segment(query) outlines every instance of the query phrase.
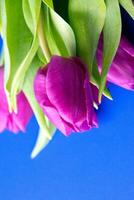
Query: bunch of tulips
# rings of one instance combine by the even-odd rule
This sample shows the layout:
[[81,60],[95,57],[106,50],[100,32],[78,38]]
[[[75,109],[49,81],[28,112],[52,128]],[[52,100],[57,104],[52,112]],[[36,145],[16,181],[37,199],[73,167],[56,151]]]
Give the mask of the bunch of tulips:
[[21,131],[25,131],[27,125],[32,115],[34,114],[39,125],[39,136],[31,157],[35,157],[46,145],[52,138],[57,127],[66,137],[72,133],[88,131],[93,128],[98,127],[98,124],[96,111],[103,100],[103,96],[112,99],[112,95],[107,88],[107,83],[110,82],[129,90],[134,90],[134,47],[122,33],[122,26],[120,6],[124,7],[132,19],[134,16],[134,6],[132,0],[68,0],[66,9],[68,16],[65,20],[55,9],[57,5],[56,1],[48,0],[13,0],[12,2],[8,0],[0,1],[0,32],[3,43],[0,58],[0,132],[7,128],[14,133]]

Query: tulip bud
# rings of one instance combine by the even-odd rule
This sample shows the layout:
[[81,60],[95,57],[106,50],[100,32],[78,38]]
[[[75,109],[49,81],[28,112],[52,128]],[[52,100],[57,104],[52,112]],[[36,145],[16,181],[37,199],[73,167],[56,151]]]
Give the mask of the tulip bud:
[[6,95],[4,88],[4,71],[3,67],[0,67],[0,132],[1,132],[5,129],[7,129],[15,133],[16,133],[19,131],[25,131],[26,126],[30,119],[32,115],[32,111],[30,106],[23,92],[20,92],[17,97],[17,102],[18,110],[17,114],[13,112],[11,113],[9,112],[7,100]]
[[44,113],[48,118],[60,131],[66,135],[68,135],[72,132],[81,132],[86,131],[94,127],[97,127],[97,121],[95,112],[93,107],[93,103],[92,92],[90,86],[87,70],[85,65],[81,61],[80,59],[75,57],[71,58],[65,58],[58,56],[53,56],[50,62],[47,66],[39,70],[36,76],[34,85],[35,93],[36,98]]
[[[134,90],[134,48],[128,40],[123,36],[121,39],[120,44],[117,51],[116,55],[111,65],[108,73],[107,78],[108,81],[120,86],[121,87],[122,87],[129,90]],[[100,71],[101,71],[102,63],[102,41],[101,39],[97,50],[97,60]]]

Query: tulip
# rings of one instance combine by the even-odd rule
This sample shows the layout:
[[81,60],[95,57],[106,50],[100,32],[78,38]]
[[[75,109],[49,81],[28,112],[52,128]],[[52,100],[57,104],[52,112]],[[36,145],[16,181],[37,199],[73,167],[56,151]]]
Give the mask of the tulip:
[[68,135],[73,132],[81,132],[89,130],[94,127],[97,127],[97,121],[95,112],[93,108],[93,102],[91,90],[87,71],[86,67],[79,58],[74,57],[72,58],[65,58],[58,56],[53,56],[48,64],[43,68],[39,69],[35,78],[34,86],[35,94],[37,100],[44,113],[48,118],[64,135]]
[[[107,80],[126,89],[130,90],[134,90],[134,48],[130,42],[123,36],[121,39],[116,55],[111,65],[107,76]],[[101,72],[102,62],[102,41],[101,39],[97,50],[97,59],[98,65]]]
[[17,102],[18,110],[17,114],[13,112],[11,113],[9,112],[7,100],[4,88],[4,71],[3,67],[0,67],[0,132],[1,132],[5,129],[7,129],[15,133],[19,132],[17,131],[23,131],[24,133],[27,124],[29,121],[32,115],[32,111],[30,106],[23,92],[20,92],[17,97]]

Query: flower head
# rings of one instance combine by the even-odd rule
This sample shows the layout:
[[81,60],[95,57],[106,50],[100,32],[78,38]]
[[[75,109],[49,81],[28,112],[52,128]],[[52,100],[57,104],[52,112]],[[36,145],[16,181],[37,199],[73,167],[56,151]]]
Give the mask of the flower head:
[[80,132],[85,131],[97,126],[96,115],[93,108],[93,102],[89,79],[86,67],[81,61],[80,59],[75,57],[71,58],[65,58],[58,56],[53,56],[49,64],[44,68],[39,70],[36,76],[34,85],[35,93],[36,98],[44,113],[54,125],[66,135],[68,135],[72,132]]
[[7,129],[15,133],[16,133],[19,131],[25,131],[25,128],[32,115],[32,111],[30,106],[23,92],[20,92],[17,97],[17,102],[18,110],[17,114],[13,112],[11,113],[9,112],[7,100],[4,88],[4,71],[3,67],[0,67],[0,132],[1,132],[5,129]]
[[[122,87],[126,89],[133,90],[134,90],[134,48],[130,42],[123,36],[121,39],[120,44],[117,51],[116,55],[111,65],[107,76],[107,80]],[[102,40],[100,40],[99,46],[97,50],[97,59],[100,70],[101,72],[102,62]]]

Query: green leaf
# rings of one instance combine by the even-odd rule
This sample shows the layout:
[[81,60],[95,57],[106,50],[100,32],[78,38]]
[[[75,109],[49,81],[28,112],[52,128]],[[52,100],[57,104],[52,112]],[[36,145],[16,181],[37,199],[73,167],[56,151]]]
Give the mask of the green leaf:
[[[69,13],[70,23],[73,29],[76,36],[77,46],[77,51],[78,55],[82,58],[88,66],[89,70],[90,77],[90,81],[99,88],[100,82],[100,76],[97,65],[94,64],[94,61],[97,47],[99,38],[104,25],[105,20],[106,8],[105,4],[103,0],[81,0],[73,1],[75,0],[70,0],[69,3]],[[112,99],[112,98],[108,90],[105,88],[103,93],[106,96],[110,99]]]
[[[38,27],[38,35],[40,47],[42,51],[42,55],[43,55],[47,62],[49,62],[51,57],[51,53],[48,45],[47,39],[47,35],[44,30],[44,26],[43,26],[44,24],[43,13],[41,9],[39,24]],[[45,16],[46,18],[48,17],[46,16]]]
[[[28,0],[24,0],[23,3],[23,10],[25,18],[26,21],[29,28],[33,34],[35,39],[35,37],[38,37],[40,47],[39,50],[38,49],[40,55],[44,57],[41,58],[48,60],[46,61],[49,61],[51,56],[49,51],[47,43],[43,30],[42,25],[43,27],[42,19],[41,4],[41,0],[32,0],[34,1]],[[42,49],[42,53],[41,51]]]
[[69,15],[70,23],[74,31],[76,37],[77,45],[77,52],[78,54],[84,61],[88,66],[90,74],[91,76],[92,72],[92,67],[95,55],[99,37],[102,30],[104,24],[106,7],[105,6],[104,0],[69,0]]
[[44,3],[49,7],[53,9],[53,0],[43,0]]
[[[74,56],[76,53],[76,48],[75,37],[73,32],[71,28],[68,23],[65,22],[54,10],[50,9],[50,16],[51,32],[59,50],[62,56],[62,53],[64,57],[65,56]],[[62,52],[62,50],[66,51],[65,55]]]
[[106,16],[104,28],[103,33],[103,62],[101,75],[101,79],[99,91],[99,100],[101,100],[101,98],[106,82],[106,81],[108,70],[113,60],[117,50],[119,43],[121,35],[121,20],[119,4],[118,0],[105,0],[106,4],[107,11],[106,12]]
[[23,86],[23,91],[27,98],[29,102],[37,120],[39,125],[40,129],[37,141],[31,156],[33,158],[41,151],[52,138],[55,129],[53,125],[48,121],[47,117],[44,116],[44,114],[41,109],[35,98],[33,84],[34,86],[34,78],[38,69],[43,63],[41,63],[37,56],[36,56],[32,62],[25,78],[25,80]]
[[133,19],[134,19],[134,5],[132,0],[119,0],[119,1],[122,6],[123,8],[124,6],[124,8]]
[[4,0],[1,2],[1,6],[2,26],[2,34],[4,42],[4,49],[5,71],[5,86],[7,94],[7,97],[10,104],[10,109],[13,108],[16,110],[16,95],[21,88],[22,83],[24,79],[26,72],[38,48],[38,41],[36,37],[35,39],[27,26],[27,25],[24,18],[22,7],[22,0],[13,0],[11,5],[11,0]]
[[37,53],[39,58],[42,63],[47,63],[47,61],[42,51],[41,47],[40,46]]
[[[33,149],[31,154],[31,158],[33,159],[46,147],[51,140],[49,139],[47,139],[49,138],[45,136],[43,130],[41,129],[39,129],[38,137],[35,145]],[[52,138],[55,133],[55,129],[56,128],[52,129],[51,134],[52,132],[51,136]]]
[[38,42],[37,38],[38,37],[34,38],[31,48],[30,48],[28,53],[27,54],[25,58],[19,67],[19,70],[18,68],[17,72],[14,77],[11,90],[11,99],[12,105],[15,111],[16,109],[17,111],[16,100],[16,96],[19,89],[20,91],[21,87],[21,83],[22,85],[27,71],[32,61],[34,56],[36,53],[38,49]]
[[[1,34],[2,26],[2,19],[0,14],[0,32]],[[1,3],[0,5],[1,7]]]
[[23,8],[23,12],[24,14],[25,20],[28,26],[33,34],[33,41],[28,53],[26,57],[23,61],[22,66],[21,64],[15,76],[13,81],[13,85],[11,91],[11,93],[13,100],[12,99],[14,107],[16,107],[16,99],[15,99],[17,92],[20,83],[19,82],[20,77],[22,76],[22,82],[23,80],[25,75],[25,73],[23,77],[21,74],[22,74],[22,71],[26,73],[27,70],[34,56],[37,51],[38,47],[38,40],[37,36],[38,24],[40,14],[41,4],[41,0],[23,0],[22,4]]
[[[101,79],[98,69],[98,67],[96,61],[97,60],[94,60],[93,67],[93,76],[91,78],[90,82],[94,85],[99,89],[99,87]],[[107,97],[108,99],[113,100],[113,99],[110,93],[106,87],[105,86],[103,93],[103,95]]]
[[36,35],[37,31],[37,28],[40,14],[41,4],[41,0],[23,0],[22,4],[24,16],[26,22],[29,28],[33,34],[34,35]]
[[43,15],[44,29],[44,30],[46,37],[51,53],[51,54],[55,54],[63,56],[73,56],[77,53],[75,52],[76,48],[75,37],[73,32],[71,28],[68,23],[67,23],[52,9],[44,5]]

